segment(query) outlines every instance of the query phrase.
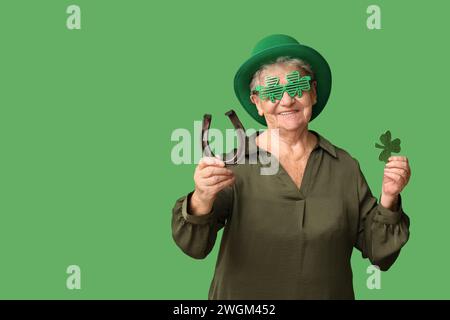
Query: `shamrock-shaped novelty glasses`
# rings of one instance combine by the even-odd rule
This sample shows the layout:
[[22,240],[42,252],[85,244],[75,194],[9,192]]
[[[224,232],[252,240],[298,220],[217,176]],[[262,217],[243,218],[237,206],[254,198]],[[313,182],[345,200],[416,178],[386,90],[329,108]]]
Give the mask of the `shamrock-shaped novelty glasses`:
[[294,71],[286,75],[287,84],[283,85],[279,84],[280,80],[279,77],[269,76],[265,76],[265,86],[257,86],[253,93],[259,94],[260,99],[265,100],[270,99],[272,103],[276,100],[281,100],[285,91],[293,98],[297,93],[300,98],[302,95],[302,91],[310,91],[310,84],[311,76],[305,76],[301,77],[299,71]]

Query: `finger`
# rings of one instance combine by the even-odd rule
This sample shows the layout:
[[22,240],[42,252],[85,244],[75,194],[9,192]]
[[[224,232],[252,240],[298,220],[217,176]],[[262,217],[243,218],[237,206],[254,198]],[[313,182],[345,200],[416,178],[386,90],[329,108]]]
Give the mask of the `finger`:
[[388,161],[401,161],[408,162],[408,158],[405,156],[392,156],[388,158]]
[[234,176],[226,175],[215,175],[208,178],[204,178],[203,181],[203,183],[207,186],[213,186],[218,184],[226,180],[228,180],[234,178]]
[[214,166],[208,166],[200,171],[200,176],[204,178],[207,178],[216,175],[233,175],[233,171],[227,168],[225,168]]
[[396,173],[390,172],[384,172],[384,175],[392,179],[397,182],[404,183],[406,184],[406,182],[405,178],[400,175]]
[[207,166],[211,165],[213,162],[212,157],[202,157],[199,162],[198,164],[198,168],[201,169],[205,168]]
[[202,169],[208,166],[216,166],[223,167],[226,165],[220,159],[213,157],[204,157],[200,159],[198,166],[199,169]]
[[395,160],[391,160],[393,161],[388,162],[385,167],[390,168],[400,168],[405,169],[409,171],[409,164],[407,162],[403,161]]
[[398,168],[386,168],[385,167],[384,172],[389,172],[396,173],[402,176],[407,181],[409,178],[409,173],[406,169]]
[[[408,180],[411,175],[411,170],[410,172],[409,168],[399,167],[386,167],[383,169],[394,170],[390,172],[393,172],[404,175]],[[401,171],[398,171],[399,170]]]
[[221,165],[219,166],[223,167],[225,166],[225,162],[221,160],[223,159],[219,158],[221,157],[217,155],[216,154],[215,159],[216,164]]
[[385,166],[385,169],[398,169],[405,170],[406,172],[408,177],[411,176],[411,170],[408,163],[404,162],[400,162],[396,161],[397,162],[393,162],[390,164]]
[[216,192],[218,192],[228,186],[232,185],[235,181],[235,177],[233,176],[232,178],[225,180],[217,184],[212,188],[214,188]]

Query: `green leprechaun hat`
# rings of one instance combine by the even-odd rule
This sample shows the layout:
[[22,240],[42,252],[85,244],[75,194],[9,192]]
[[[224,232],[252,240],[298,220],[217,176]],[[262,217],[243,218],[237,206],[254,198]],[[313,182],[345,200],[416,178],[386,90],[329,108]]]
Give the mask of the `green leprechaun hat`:
[[275,62],[278,57],[285,56],[301,59],[310,65],[314,74],[314,78],[317,82],[317,101],[313,108],[310,122],[321,113],[325,106],[330,95],[332,79],[330,67],[322,55],[315,50],[307,46],[301,44],[295,39],[287,35],[279,34],[274,34],[261,39],[254,47],[250,58],[241,65],[236,74],[234,80],[234,90],[239,101],[249,114],[257,121],[267,127],[267,125],[264,117],[259,115],[256,106],[250,101],[250,83],[254,74],[262,65]]

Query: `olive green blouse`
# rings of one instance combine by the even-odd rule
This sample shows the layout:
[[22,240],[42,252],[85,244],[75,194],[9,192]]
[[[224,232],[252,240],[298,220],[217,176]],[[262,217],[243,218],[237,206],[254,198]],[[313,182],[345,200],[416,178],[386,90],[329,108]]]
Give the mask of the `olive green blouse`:
[[354,299],[350,258],[354,247],[361,251],[363,256],[384,271],[392,265],[409,237],[409,217],[403,212],[400,195],[397,211],[392,211],[383,207],[372,194],[358,163],[349,153],[335,146],[315,131],[309,130],[319,138],[308,159],[300,190],[280,163],[278,173],[271,175],[262,175],[260,169],[268,164],[262,157],[267,154],[257,147],[255,139],[258,133],[249,136],[244,156],[259,155],[257,163],[230,166],[236,177],[234,185],[221,191],[214,202],[212,212],[202,216],[194,216],[188,212],[188,202],[193,192],[178,199],[172,211],[172,232],[173,238],[182,251],[193,258],[204,259],[214,247],[218,231],[224,228],[214,275],[208,295],[208,299]]

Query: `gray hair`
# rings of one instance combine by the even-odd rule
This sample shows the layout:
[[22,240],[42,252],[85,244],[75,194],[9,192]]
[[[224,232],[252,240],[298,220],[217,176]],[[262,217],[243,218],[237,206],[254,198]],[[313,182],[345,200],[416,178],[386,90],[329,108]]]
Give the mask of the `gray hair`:
[[274,65],[281,64],[289,66],[294,66],[303,71],[313,79],[314,79],[314,73],[311,67],[308,63],[303,60],[297,58],[293,58],[288,56],[280,56],[275,61],[265,64],[258,69],[253,76],[250,85],[250,92],[253,92],[255,90],[256,86],[260,84],[260,77],[263,71]]

